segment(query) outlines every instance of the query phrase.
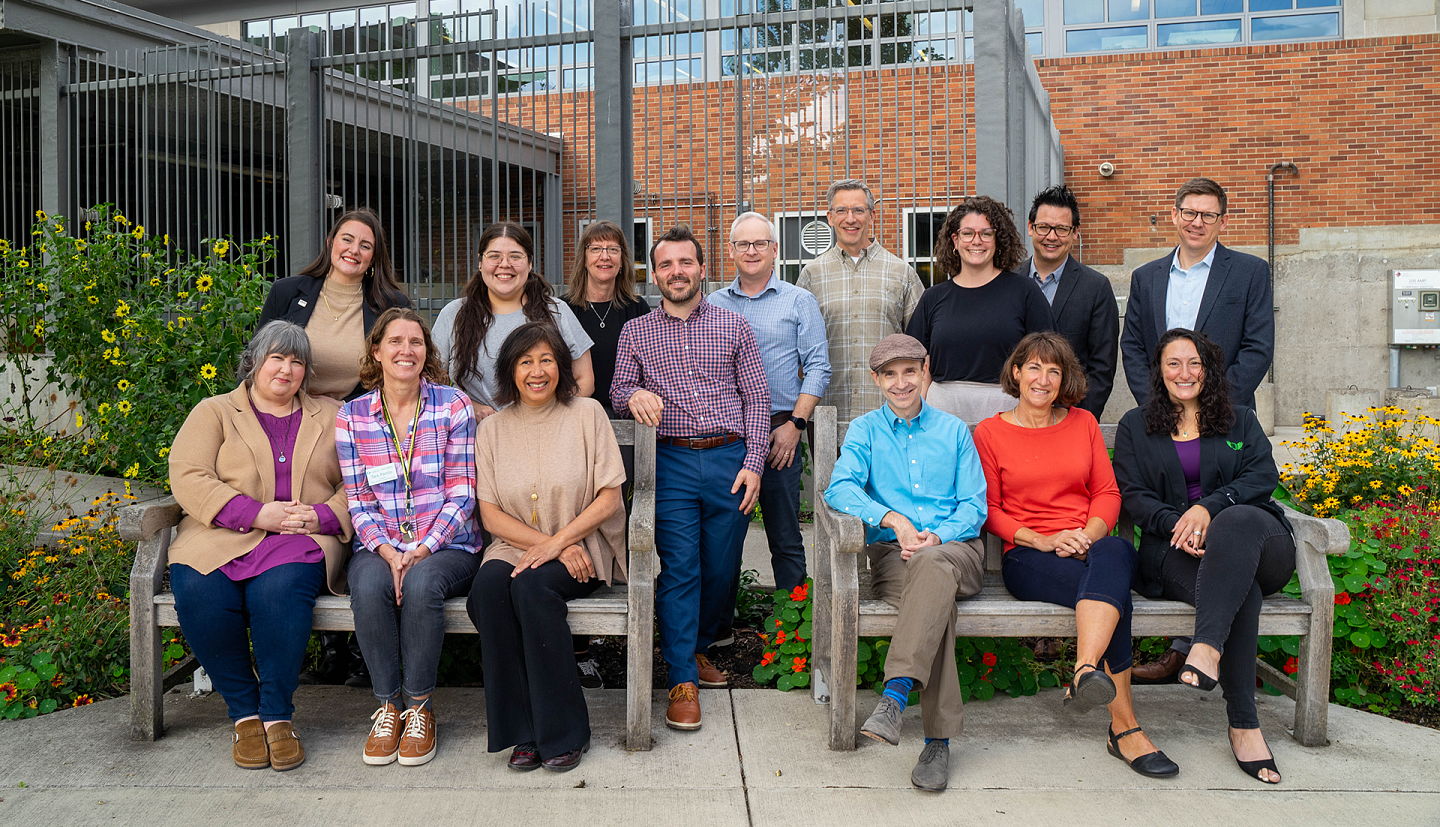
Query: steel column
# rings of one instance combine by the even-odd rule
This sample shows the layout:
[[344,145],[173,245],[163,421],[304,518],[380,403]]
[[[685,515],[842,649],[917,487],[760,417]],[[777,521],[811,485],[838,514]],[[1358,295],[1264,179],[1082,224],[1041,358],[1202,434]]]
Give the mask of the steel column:
[[290,261],[284,263],[281,272],[292,273],[320,249],[325,215],[325,189],[321,169],[321,133],[324,121],[320,106],[320,69],[312,67],[312,60],[321,54],[321,35],[299,28],[288,31],[285,53],[287,69],[285,74],[286,98],[287,224],[286,248]]

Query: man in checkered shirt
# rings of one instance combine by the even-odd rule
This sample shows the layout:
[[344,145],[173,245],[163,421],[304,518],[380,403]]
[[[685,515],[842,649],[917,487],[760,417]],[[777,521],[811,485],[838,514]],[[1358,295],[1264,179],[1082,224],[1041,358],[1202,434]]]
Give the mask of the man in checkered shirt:
[[727,678],[704,655],[729,617],[728,601],[751,510],[758,499],[770,432],[770,395],[760,351],[750,325],[740,315],[709,303],[700,292],[704,274],[703,248],[688,227],[678,226],[666,232],[651,248],[652,277],[664,296],[660,308],[626,323],[619,338],[611,399],[617,413],[657,427],[656,466],[656,545],[661,564],[655,599],[662,654],[668,666],[670,693],[666,724],[675,729],[700,729],[701,717],[697,686],[725,687]]

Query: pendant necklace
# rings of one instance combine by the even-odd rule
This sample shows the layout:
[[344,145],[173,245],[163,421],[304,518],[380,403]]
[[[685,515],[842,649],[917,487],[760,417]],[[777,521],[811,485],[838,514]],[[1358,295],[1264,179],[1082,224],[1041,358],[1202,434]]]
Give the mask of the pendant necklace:
[[[285,446],[289,444],[292,424],[291,417],[294,412],[293,408],[294,400],[290,401],[291,409],[284,418],[286,425],[284,437],[277,445],[275,439],[275,435],[265,423],[258,416],[259,411],[255,407],[251,398],[252,410],[256,410],[257,418],[271,443],[273,448],[277,451],[277,462],[283,464],[287,462],[285,454]],[[278,420],[282,417],[274,417]]]
[[321,296],[329,312],[332,316],[333,321],[338,322],[343,314],[347,311],[354,302],[354,298],[352,298],[342,307],[340,312],[336,312],[331,303],[326,292],[322,286]]
[[599,312],[594,309],[599,302],[591,302],[590,305],[591,312],[600,320],[600,328],[604,329],[606,326],[606,320],[608,319],[608,315],[613,309],[613,304],[607,301],[607,307],[605,315],[601,316]]

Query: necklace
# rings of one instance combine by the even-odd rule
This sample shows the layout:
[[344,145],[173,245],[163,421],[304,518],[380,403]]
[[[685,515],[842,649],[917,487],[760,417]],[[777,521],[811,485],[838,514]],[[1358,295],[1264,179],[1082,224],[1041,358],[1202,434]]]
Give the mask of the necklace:
[[328,297],[326,290],[322,286],[321,296],[329,312],[332,316],[333,321],[338,322],[343,314],[348,311],[355,300],[353,297],[343,306],[339,312],[336,312]]
[[1055,409],[1052,407],[1050,411],[1050,421],[1048,425],[1027,425],[1022,421],[1017,412],[1012,411],[1011,414],[1017,424],[1022,427],[1032,429],[1052,426],[1055,424],[1056,414]]
[[257,420],[266,434],[272,446],[277,453],[277,462],[283,464],[287,462],[285,454],[285,446],[290,443],[292,420],[294,399],[290,400],[291,409],[284,418],[270,415],[277,419],[284,419],[286,428],[283,439],[277,444],[276,437],[264,420],[259,417],[260,412],[254,405],[253,399],[251,399],[252,410],[257,414]]
[[608,301],[604,303],[607,305],[605,313],[603,317],[595,308],[600,303],[591,301],[590,306],[591,311],[599,320],[599,325],[603,330],[606,326],[606,322],[609,313],[613,308],[613,304]]
[[1186,417],[1183,412],[1177,423],[1176,428],[1181,437],[1189,437],[1190,428],[1195,426],[1193,424],[1187,427],[1183,425]]

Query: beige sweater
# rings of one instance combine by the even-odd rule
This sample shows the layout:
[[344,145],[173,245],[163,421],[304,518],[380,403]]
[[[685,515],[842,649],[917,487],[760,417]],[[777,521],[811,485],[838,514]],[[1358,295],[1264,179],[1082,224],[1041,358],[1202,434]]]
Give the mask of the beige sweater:
[[317,396],[324,395],[343,402],[359,383],[360,361],[364,353],[365,335],[362,307],[362,284],[345,285],[327,277],[305,329],[312,349],[308,392]]

